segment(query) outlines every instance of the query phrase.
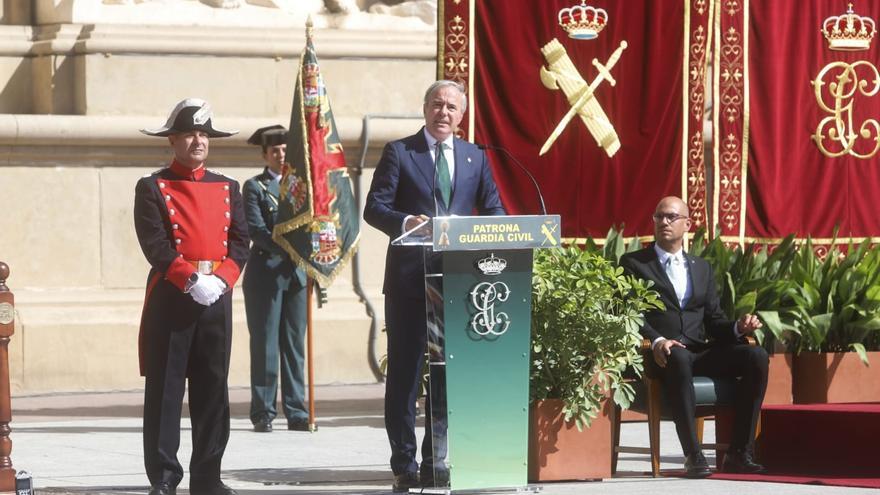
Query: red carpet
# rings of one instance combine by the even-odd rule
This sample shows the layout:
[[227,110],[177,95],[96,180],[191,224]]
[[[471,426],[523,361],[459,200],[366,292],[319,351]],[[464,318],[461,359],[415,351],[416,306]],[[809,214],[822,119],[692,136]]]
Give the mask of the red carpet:
[[[842,404],[776,405],[763,407],[760,432],[757,447],[759,461],[767,467],[769,474],[753,475],[715,473],[710,479],[808,484],[873,488],[880,489],[880,403],[849,403]],[[716,418],[716,434],[722,443],[726,441],[726,432],[729,428],[728,419],[719,414]],[[684,476],[684,471],[665,472],[663,476]]]
[[764,465],[774,473],[842,478],[880,477],[880,403],[855,403],[851,404],[826,404],[767,406],[763,408],[761,430],[759,437],[759,457]]
[[803,475],[786,475],[782,474],[776,475],[772,474],[758,475],[730,474],[724,473],[715,473],[709,478],[711,479],[738,481],[777,482],[782,483],[809,484],[833,486],[859,487],[880,489],[880,478],[856,478],[834,477],[823,477]]
[[775,405],[762,408],[761,430],[758,440],[758,458],[769,469],[766,475],[741,475],[720,473],[713,475],[713,479],[740,480],[880,488],[880,403],[853,403],[843,404]]

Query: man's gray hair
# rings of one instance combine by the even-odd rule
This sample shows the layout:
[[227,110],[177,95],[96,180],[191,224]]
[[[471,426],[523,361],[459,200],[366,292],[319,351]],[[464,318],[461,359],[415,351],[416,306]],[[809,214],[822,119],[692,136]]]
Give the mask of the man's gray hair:
[[444,87],[453,87],[459,91],[462,96],[462,114],[467,110],[467,97],[464,86],[456,81],[448,80],[437,80],[429,86],[424,97],[424,103],[426,105],[435,92]]

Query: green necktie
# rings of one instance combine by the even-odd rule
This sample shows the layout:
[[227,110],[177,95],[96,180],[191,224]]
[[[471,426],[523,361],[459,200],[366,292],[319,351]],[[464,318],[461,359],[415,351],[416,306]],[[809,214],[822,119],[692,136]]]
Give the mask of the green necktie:
[[445,207],[448,208],[450,203],[451,189],[451,181],[448,164],[443,151],[447,146],[443,143],[438,141],[437,146],[436,157],[437,183],[441,198]]

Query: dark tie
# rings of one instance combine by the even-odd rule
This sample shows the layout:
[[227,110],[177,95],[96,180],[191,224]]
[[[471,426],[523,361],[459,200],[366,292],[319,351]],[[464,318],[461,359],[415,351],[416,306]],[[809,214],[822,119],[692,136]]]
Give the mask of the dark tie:
[[448,163],[446,159],[443,151],[447,146],[443,143],[438,141],[436,152],[437,186],[445,208],[449,207],[451,192],[451,182]]

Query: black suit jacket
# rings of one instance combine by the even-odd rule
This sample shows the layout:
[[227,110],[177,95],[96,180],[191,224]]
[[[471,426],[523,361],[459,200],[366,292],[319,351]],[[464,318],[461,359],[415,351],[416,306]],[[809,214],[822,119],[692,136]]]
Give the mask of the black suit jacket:
[[620,265],[629,273],[642,279],[652,281],[666,309],[650,311],[645,316],[645,322],[641,329],[641,335],[652,341],[660,337],[679,340],[685,345],[699,348],[707,344],[707,337],[718,343],[735,343],[734,322],[728,319],[721,309],[712,268],[706,261],[701,258],[684,253],[688,266],[688,272],[692,287],[692,294],[684,308],[680,307],[673,285],[666,274],[652,245],[639,251],[625,254],[620,261]]

